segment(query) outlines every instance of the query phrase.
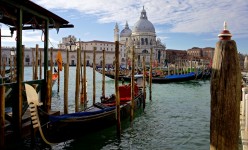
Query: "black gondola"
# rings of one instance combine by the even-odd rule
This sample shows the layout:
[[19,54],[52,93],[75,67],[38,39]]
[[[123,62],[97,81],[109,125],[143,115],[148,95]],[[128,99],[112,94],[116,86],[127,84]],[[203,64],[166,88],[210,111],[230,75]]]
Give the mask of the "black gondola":
[[[116,123],[116,114],[115,97],[111,97],[95,104],[85,110],[85,111],[67,114],[56,116],[48,116],[49,120],[46,126],[42,128],[43,133],[40,133],[50,142],[60,142],[80,137],[86,134],[90,133],[112,126]],[[121,91],[125,92],[130,91],[125,89],[127,87],[123,87],[125,90],[120,90],[120,96],[121,103],[120,107],[121,121],[129,116],[130,116],[131,103],[130,98],[128,94],[123,94]],[[134,110],[138,110],[142,106],[143,100],[143,95],[142,90],[137,87],[135,91],[135,105]],[[31,117],[37,119],[34,112],[38,110],[36,106],[31,105],[38,102],[28,102],[31,106]],[[31,99],[32,95],[30,97],[27,92],[26,92],[28,101]],[[29,86],[30,85],[26,85],[26,91],[30,91]],[[40,121],[32,120],[32,124]],[[39,125],[34,124],[34,127],[38,127]],[[122,87],[128,85],[123,85]]]

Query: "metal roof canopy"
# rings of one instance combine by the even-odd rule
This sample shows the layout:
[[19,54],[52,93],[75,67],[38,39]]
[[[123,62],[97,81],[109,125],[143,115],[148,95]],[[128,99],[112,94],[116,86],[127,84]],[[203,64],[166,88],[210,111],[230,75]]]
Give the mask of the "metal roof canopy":
[[[3,23],[9,26],[12,34],[16,29],[16,64],[17,64],[16,68],[16,72],[17,76],[16,79],[16,83],[13,83],[15,88],[15,96],[12,107],[13,117],[13,127],[16,139],[21,139],[22,127],[22,97],[24,70],[23,58],[24,50],[22,43],[22,30],[35,29],[42,29],[44,33],[44,75],[44,79],[40,80],[43,85],[41,97],[42,102],[46,105],[46,99],[50,99],[48,98],[47,93],[49,89],[46,78],[48,73],[48,52],[49,28],[57,28],[57,32],[59,28],[64,28],[75,27],[71,24],[68,24],[69,22],[44,8],[40,6],[29,0],[0,0],[0,23]],[[4,140],[3,132],[0,131],[0,147]],[[36,80],[31,83],[38,84],[40,81]],[[1,52],[1,35],[0,37],[0,54]],[[0,115],[3,116],[5,115],[0,112]],[[0,58],[0,62],[3,60]],[[5,110],[4,108],[0,108],[1,109]]]

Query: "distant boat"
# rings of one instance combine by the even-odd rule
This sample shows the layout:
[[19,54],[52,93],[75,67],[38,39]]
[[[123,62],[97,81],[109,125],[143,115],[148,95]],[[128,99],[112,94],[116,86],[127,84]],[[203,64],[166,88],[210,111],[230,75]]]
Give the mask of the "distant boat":
[[152,83],[164,83],[179,82],[188,81],[196,79],[196,74],[193,72],[192,72],[185,74],[181,74],[169,75],[162,77],[153,77],[152,79]]

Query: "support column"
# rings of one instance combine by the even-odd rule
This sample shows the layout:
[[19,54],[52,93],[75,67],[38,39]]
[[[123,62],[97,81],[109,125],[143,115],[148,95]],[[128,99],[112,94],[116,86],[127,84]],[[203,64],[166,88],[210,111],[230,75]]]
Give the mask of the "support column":
[[22,46],[22,18],[23,12],[21,8],[19,9],[17,9],[17,13],[18,17],[17,18],[17,42],[16,40],[17,46],[16,44],[17,50],[17,55],[16,59],[17,65],[17,83],[15,87],[16,95],[13,101],[13,119],[14,131],[17,139],[18,141],[21,137],[22,119],[22,88],[23,70],[22,51],[23,51]]

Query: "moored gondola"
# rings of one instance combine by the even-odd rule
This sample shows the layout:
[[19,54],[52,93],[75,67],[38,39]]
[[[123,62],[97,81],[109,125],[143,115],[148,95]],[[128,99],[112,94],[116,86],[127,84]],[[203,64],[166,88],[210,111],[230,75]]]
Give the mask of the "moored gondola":
[[[115,96],[112,96],[108,98],[101,99],[101,102],[98,102],[89,107],[84,111],[73,113],[55,116],[48,115],[40,109],[37,109],[40,113],[39,114],[47,115],[47,117],[41,117],[43,118],[47,118],[48,122],[43,120],[47,125],[42,127],[42,130],[47,141],[52,142],[61,142],[76,138],[105,128],[113,126],[116,122],[116,115]],[[123,120],[130,116],[131,104],[131,99],[130,94],[131,90],[130,85],[123,85],[119,86],[120,92],[120,99],[121,103],[120,108],[121,120]],[[136,85],[135,91],[134,110],[137,110],[141,108],[143,101],[143,94],[141,89]],[[29,100],[28,96],[29,92],[27,87],[31,87],[28,85],[26,85],[26,90],[27,96],[28,102]],[[29,102],[30,104],[35,103],[33,102]],[[34,123],[38,121],[33,120]],[[36,95],[37,93],[32,92]],[[38,104],[37,107],[38,108]]]

